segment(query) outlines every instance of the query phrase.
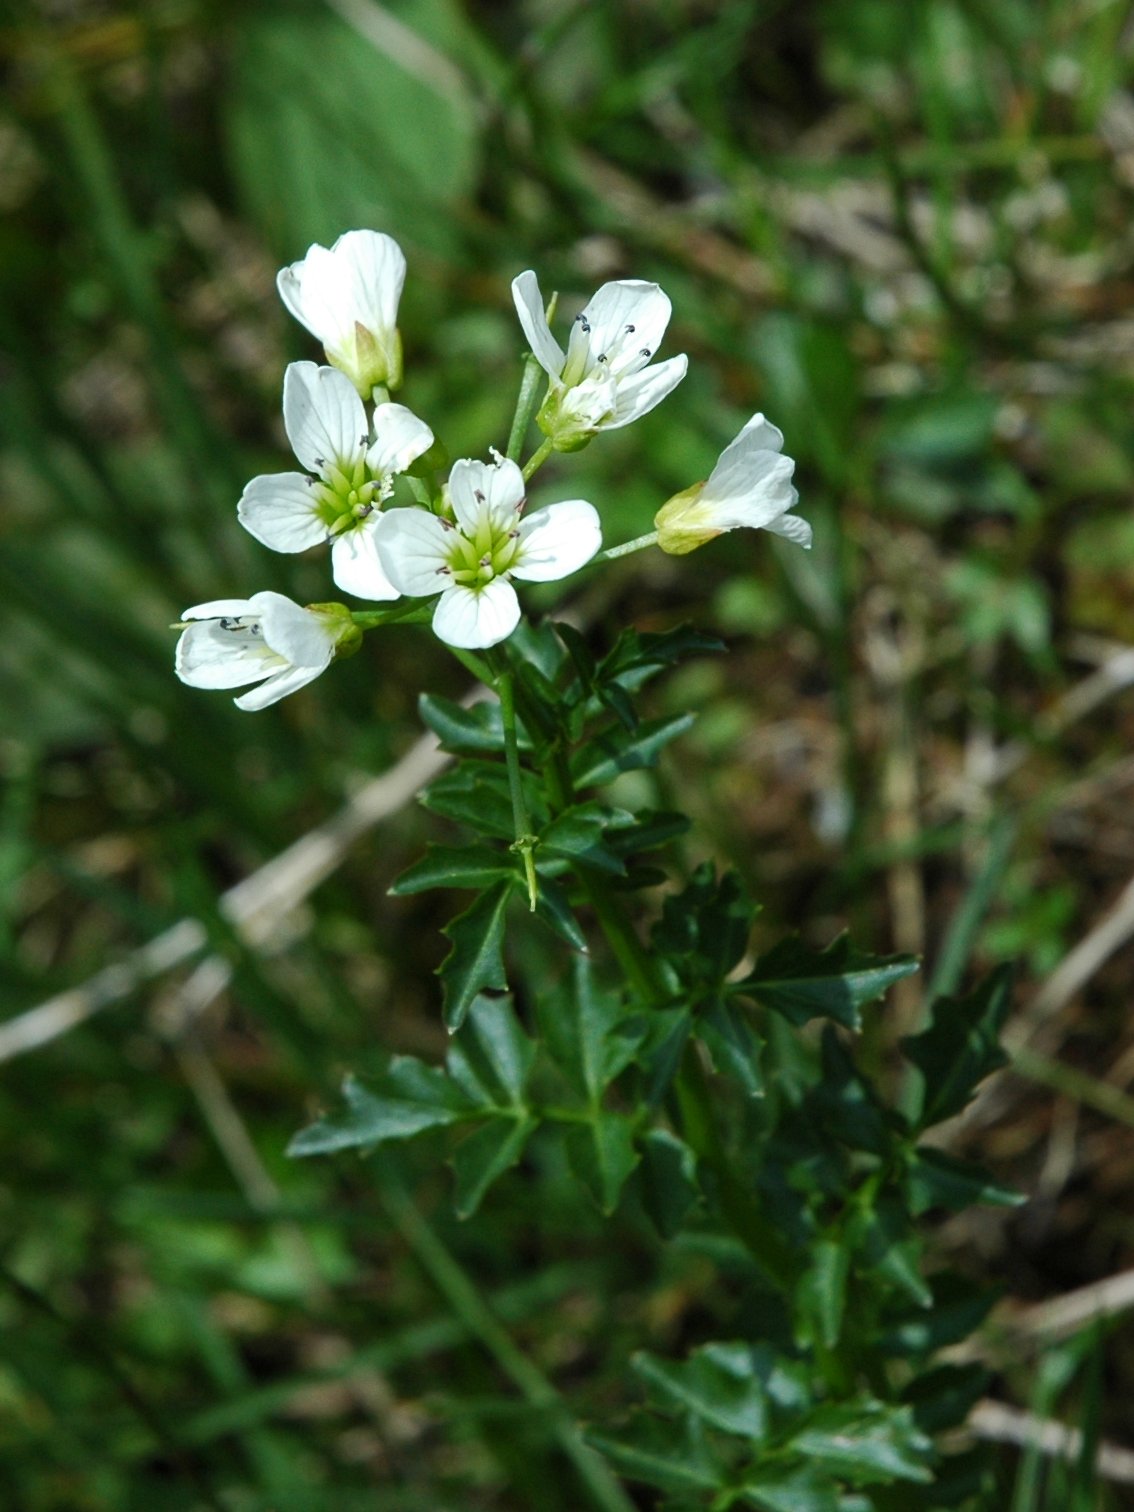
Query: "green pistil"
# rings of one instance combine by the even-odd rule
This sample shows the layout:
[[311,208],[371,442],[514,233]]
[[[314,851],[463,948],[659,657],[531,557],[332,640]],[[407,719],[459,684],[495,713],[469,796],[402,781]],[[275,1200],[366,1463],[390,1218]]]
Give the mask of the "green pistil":
[[499,576],[507,573],[516,562],[519,548],[519,536],[515,531],[495,529],[490,521],[481,521],[474,537],[470,538],[458,529],[454,530],[448,558],[448,565],[454,582],[473,589],[482,588]]
[[327,465],[323,478],[313,486],[313,493],[316,512],[330,534],[337,535],[356,526],[380,505],[391,489],[382,480],[371,476],[363,458],[359,458],[349,465],[339,459]]

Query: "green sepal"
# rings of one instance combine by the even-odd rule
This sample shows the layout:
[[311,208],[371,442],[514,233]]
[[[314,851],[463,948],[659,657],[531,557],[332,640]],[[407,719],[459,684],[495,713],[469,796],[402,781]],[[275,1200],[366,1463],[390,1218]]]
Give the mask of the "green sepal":
[[476,996],[486,989],[502,990],[507,986],[502,953],[505,911],[514,884],[510,879],[501,881],[479,896],[470,906],[447,925],[442,931],[451,942],[451,948],[438,970],[443,990],[445,1024],[451,1033],[459,1028]]
[[1011,1006],[1012,971],[1007,967],[1000,967],[977,988],[962,998],[941,998],[933,1007],[930,1025],[923,1032],[902,1042],[902,1051],[922,1074],[922,1086],[912,1120],[919,1129],[925,1129],[956,1115],[966,1107],[980,1081],[1009,1062],[998,1041]]
[[342,1090],[347,1109],[339,1115],[329,1115],[297,1133],[289,1143],[287,1154],[298,1157],[330,1153],[351,1147],[372,1147],[388,1141],[412,1138],[426,1130],[458,1122],[476,1115],[475,1104],[443,1070],[411,1057],[396,1056],[368,1088],[350,1075],[345,1078]]
[[919,969],[919,962],[911,956],[874,957],[855,950],[844,934],[823,951],[814,951],[797,938],[784,939],[759,959],[752,971],[738,983],[730,984],[730,991],[754,998],[799,1026],[818,1016],[826,1016],[851,1029],[861,1028],[860,1007],[882,996],[891,985]]

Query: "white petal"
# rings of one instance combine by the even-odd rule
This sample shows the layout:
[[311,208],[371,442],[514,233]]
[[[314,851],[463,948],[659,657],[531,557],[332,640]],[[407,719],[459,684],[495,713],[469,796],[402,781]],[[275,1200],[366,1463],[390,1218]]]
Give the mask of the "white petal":
[[308,362],[291,363],[285,372],[283,402],[285,427],[294,452],[302,464],[313,472],[325,475],[329,464],[355,458],[369,443],[369,430],[362,402],[350,379],[337,369]]
[[567,358],[551,333],[546,317],[544,303],[534,271],[527,270],[514,279],[512,285],[513,298],[520,322],[533,353],[550,377],[555,378],[561,374]]
[[603,284],[581,314],[590,327],[589,340],[594,361],[605,355],[609,369],[635,371],[651,359],[660,345],[670,318],[671,302],[657,284],[639,280],[623,280]]
[[269,676],[275,671],[288,665],[285,660],[248,635],[223,630],[215,620],[191,624],[180,636],[175,651],[175,671],[180,680],[191,686],[206,689],[223,689],[242,686]]
[[372,472],[381,477],[403,473],[433,444],[434,436],[429,426],[404,406],[394,403],[377,405],[374,414],[373,426],[376,439],[367,454],[367,462]]
[[440,570],[446,566],[451,527],[446,527],[438,517],[417,506],[392,509],[382,517],[382,524],[375,537],[380,563],[390,583],[401,593],[413,597],[432,596],[449,585],[449,577]]
[[812,541],[812,528],[802,517],[790,514],[786,514],[778,519],[768,522],[765,528],[806,548],[810,548]]
[[313,481],[302,473],[257,476],[247,484],[237,507],[239,522],[258,540],[275,551],[291,553],[302,551],[325,540],[328,529],[316,513]]
[[434,614],[432,627],[439,638],[456,647],[466,649],[482,649],[498,643],[512,633],[519,621],[520,607],[516,592],[505,578],[497,578],[478,591],[459,585],[451,585],[442,595]]
[[705,486],[705,497],[716,501],[745,496],[761,485],[762,481],[772,475],[790,477],[795,463],[782,456],[783,434],[761,414],[756,413],[721,455]]
[[393,517],[389,515],[373,514],[360,527],[352,529],[337,537],[332,547],[332,575],[337,586],[344,591],[357,597],[374,601],[389,601],[399,598],[399,590],[392,585],[381,563],[377,547],[377,532],[383,521]]
[[470,537],[474,535],[488,513],[499,528],[506,528],[516,513],[525,495],[525,486],[521,470],[515,462],[507,460],[492,464],[470,459],[460,459],[453,464],[449,478],[450,500],[457,520]]
[[615,429],[626,425],[646,414],[666,397],[684,377],[688,366],[687,356],[682,354],[662,363],[653,365],[618,382],[614,418],[603,425],[602,429]]
[[350,306],[350,293],[332,254],[325,248],[314,243],[303,259],[280,271],[277,277],[277,289],[289,312],[328,348],[336,351],[346,349],[354,337],[354,321]]
[[271,705],[309,683],[324,670],[324,666],[307,666],[303,667],[287,667],[269,678],[258,687],[234,700],[237,707],[246,711],[256,711]]
[[510,569],[511,575],[524,580],[551,581],[567,576],[589,561],[601,545],[601,527],[597,511],[586,501],[570,500],[543,507],[521,522],[520,528],[520,553],[516,564]]
[[352,230],[340,235],[330,251],[345,274],[345,282],[351,291],[355,312],[354,318],[375,334],[392,332],[397,323],[397,313],[406,273],[406,262],[400,246],[388,235],[370,230]]
[[185,621],[225,617],[236,617],[257,612],[249,599],[219,599],[194,606],[182,612],[181,619]]
[[264,644],[295,667],[322,669],[332,658],[335,647],[335,636],[322,617],[296,604],[284,595],[271,591],[264,591],[253,595],[252,601],[260,617]]

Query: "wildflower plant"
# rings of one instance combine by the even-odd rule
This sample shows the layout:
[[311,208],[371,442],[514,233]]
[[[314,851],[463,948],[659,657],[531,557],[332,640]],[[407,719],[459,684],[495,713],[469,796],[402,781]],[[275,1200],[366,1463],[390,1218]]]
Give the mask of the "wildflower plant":
[[[303,471],[253,479],[238,506],[240,522],[271,549],[296,552],[330,542],[332,577],[343,593],[384,606],[296,605],[272,592],[187,609],[175,660],[179,677],[199,688],[255,687],[235,702],[257,710],[300,688],[389,622],[427,622],[485,688],[483,701],[461,705],[423,692],[421,714],[454,762],[419,795],[426,809],[465,828],[464,844],[435,844],[393,884],[399,896],[438,888],[472,895],[444,931],[450,946],[437,972],[449,1048],[443,1065],[401,1055],[346,1079],[341,1104],[293,1139],[294,1156],[374,1150],[433,1131],[451,1137],[455,1211],[468,1219],[535,1141],[559,1141],[568,1167],[605,1215],[629,1203],[653,1226],[658,1244],[697,1241],[736,1277],[738,1302],[724,1336],[692,1338],[680,1358],[641,1352],[629,1364],[640,1404],[623,1420],[592,1425],[574,1460],[579,1471],[605,1457],[603,1506],[631,1506],[609,1475],[653,1489],[658,1507],[821,1512],[994,1507],[983,1455],[957,1432],[983,1387],[980,1367],[938,1357],[977,1326],[986,1303],[954,1275],[926,1270],[923,1216],[1013,1197],[925,1136],[964,1108],[978,1083],[1003,1061],[997,1042],[1010,984],[999,974],[965,998],[937,1002],[921,1032],[903,1042],[907,1092],[895,1108],[855,1058],[863,1016],[918,965],[912,957],[865,955],[840,938],[818,951],[792,937],[757,955],[749,944],[756,910],[739,875],[706,862],[672,886],[665,856],[691,822],[679,811],[621,808],[608,787],[623,771],[652,767],[693,716],[642,717],[641,688],[687,657],[720,653],[720,642],[684,626],[654,634],[627,627],[604,648],[567,623],[525,621],[520,597],[526,582],[563,579],[630,551],[657,548],[681,557],[722,532],[749,525],[810,545],[780,431],[754,414],[710,473],[660,506],[651,533],[603,548],[601,501],[528,499],[535,475],[553,453],[571,453],[654,408],[685,376],[685,356],[655,362],[671,309],[658,286],[633,279],[604,284],[575,319],[565,352],[554,336],[534,272],[520,274],[512,293],[529,346],[507,449],[444,464],[431,427],[388,396],[403,375],[396,314],[406,263],[389,236],[354,230],[279,274],[285,304],[324,344],[330,367],[296,362],[284,377],[285,428]],[[510,943],[532,914],[544,931],[543,967],[527,978]],[[525,459],[533,421],[543,435]]]

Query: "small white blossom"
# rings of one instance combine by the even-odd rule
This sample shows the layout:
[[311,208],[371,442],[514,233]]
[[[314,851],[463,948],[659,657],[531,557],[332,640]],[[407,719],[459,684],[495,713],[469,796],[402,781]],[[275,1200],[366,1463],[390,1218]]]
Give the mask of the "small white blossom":
[[378,539],[378,551],[389,579],[400,592],[420,598],[440,593],[432,624],[438,636],[452,646],[470,649],[490,647],[510,635],[520,619],[520,604],[510,579],[550,581],[565,577],[586,563],[602,545],[598,514],[588,501],[572,500],[545,506],[523,519],[525,483],[516,463],[498,457],[492,465],[465,458],[454,463],[448,485],[453,520],[418,509],[392,510]]
[[364,398],[369,398],[375,386],[398,387],[402,374],[402,351],[396,316],[406,273],[406,261],[398,244],[388,235],[368,230],[352,230],[341,235],[330,249],[314,243],[303,259],[278,272],[277,288],[290,313],[323,343],[329,362],[343,371]]
[[294,472],[259,476],[248,482],[238,506],[239,521],[262,543],[279,552],[298,552],[332,539],[332,573],[338,588],[369,600],[389,600],[399,597],[381,567],[374,540],[382,520],[381,505],[393,489],[393,476],[405,471],[434,442],[431,429],[404,406],[390,403],[375,407],[372,442],[363,404],[348,379],[335,368],[302,362],[290,364],[285,373],[283,403],[285,428],[295,454],[311,475]]
[[658,285],[634,279],[604,283],[574,321],[565,354],[550,331],[536,274],[529,269],[513,280],[512,289],[518,316],[534,355],[549,376],[549,391],[537,421],[559,450],[574,450],[584,445],[596,432],[625,426],[653,409],[685,375],[688,358],[683,354],[648,367],[663,337],[671,314],[671,302]]
[[791,481],[795,465],[793,459],[782,454],[783,434],[760,413],[754,415],[720,457],[708,480],[697,484],[671,498],[655,516],[659,547],[670,554],[685,554],[722,533],[740,527],[764,528],[808,548],[811,544],[812,532],[807,521],[789,512],[799,498]]
[[259,686],[234,700],[239,709],[262,710],[313,680],[336,658],[351,654],[361,642],[361,633],[345,606],[333,603],[302,608],[280,593],[264,590],[247,599],[223,599],[200,604],[183,611],[182,620],[187,623],[174,651],[177,677],[191,686],[208,689],[229,689],[259,682]]

